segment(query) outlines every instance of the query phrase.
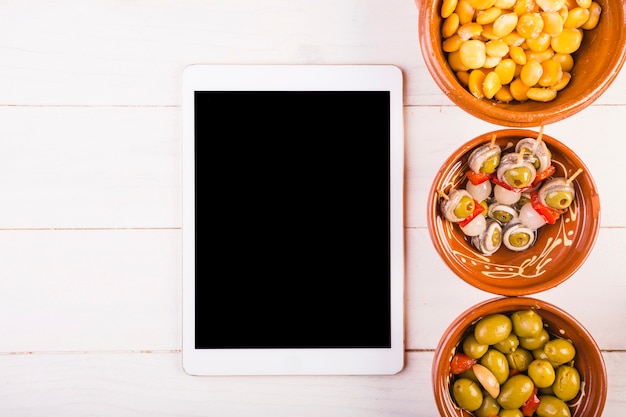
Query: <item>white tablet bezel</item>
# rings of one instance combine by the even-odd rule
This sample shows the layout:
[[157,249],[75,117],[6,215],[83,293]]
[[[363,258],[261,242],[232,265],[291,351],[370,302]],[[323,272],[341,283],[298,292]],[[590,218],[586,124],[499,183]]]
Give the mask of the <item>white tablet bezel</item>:
[[[192,375],[336,375],[395,374],[404,367],[404,208],[403,174],[404,170],[403,89],[402,72],[394,65],[193,65],[186,68],[183,74],[183,151],[182,155],[183,193],[183,324],[182,357],[184,371]],[[194,91],[228,91],[390,91],[390,192],[391,340],[391,348],[291,349],[195,349],[195,224],[194,175],[195,171],[194,140]]]

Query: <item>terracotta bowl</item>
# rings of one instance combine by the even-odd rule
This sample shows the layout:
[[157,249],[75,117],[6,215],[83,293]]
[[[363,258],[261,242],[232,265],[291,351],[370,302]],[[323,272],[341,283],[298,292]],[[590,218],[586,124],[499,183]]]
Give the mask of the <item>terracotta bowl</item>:
[[553,336],[569,339],[576,349],[574,364],[580,374],[582,392],[568,404],[578,404],[571,408],[573,417],[601,417],[605,405],[607,393],[607,375],[602,353],[589,332],[571,315],[559,308],[546,302],[526,297],[517,297],[509,298],[503,297],[485,301],[472,307],[458,317],[447,329],[443,335],[436,350],[432,366],[432,381],[435,400],[441,417],[472,416],[468,412],[459,410],[455,405],[450,392],[450,362],[459,344],[472,328],[472,325],[482,317],[494,313],[510,314],[518,310],[533,309],[541,316],[548,331]]
[[574,115],[588,106],[601,96],[614,80],[624,63],[626,55],[626,3],[621,0],[595,0],[602,8],[598,25],[593,30],[585,30],[580,48],[573,54],[574,63],[569,84],[559,92],[554,100],[549,102],[528,101],[507,103],[485,98],[476,98],[461,84],[448,63],[446,53],[442,50],[441,19],[442,0],[415,0],[419,11],[419,37],[422,54],[427,67],[432,77],[443,93],[458,106],[473,116],[494,124],[513,127],[529,127],[549,124]]
[[443,164],[433,180],[427,202],[427,222],[431,239],[437,251],[448,267],[462,279],[477,288],[496,294],[514,296],[526,295],[546,290],[556,286],[567,279],[578,270],[590,253],[595,243],[600,223],[600,202],[597,190],[591,174],[585,165],[573,151],[554,138],[544,133],[542,139],[552,153],[552,164],[556,169],[554,176],[569,177],[579,169],[583,170],[574,180],[575,198],[567,212],[560,216],[555,224],[546,224],[538,229],[537,240],[533,246],[521,252],[512,251],[503,246],[492,255],[486,256],[476,250],[457,224],[446,221],[440,210],[441,197],[438,190],[448,193],[451,188],[464,188],[467,181],[465,174],[468,169],[467,159],[472,150],[481,145],[490,142],[494,134],[498,145],[504,150],[508,143],[516,144],[518,140],[527,137],[537,138],[540,132],[524,129],[503,129],[484,134],[472,139],[453,152]]

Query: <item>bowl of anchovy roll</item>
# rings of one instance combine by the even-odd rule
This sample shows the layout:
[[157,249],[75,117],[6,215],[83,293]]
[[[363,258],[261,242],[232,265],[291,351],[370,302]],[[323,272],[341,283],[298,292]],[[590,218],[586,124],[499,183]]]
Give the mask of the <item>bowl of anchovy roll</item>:
[[582,265],[594,247],[600,225],[600,199],[591,173],[576,153],[557,139],[545,134],[542,127],[537,131],[526,129],[504,129],[486,133],[470,140],[454,151],[442,165],[433,181],[427,201],[427,220],[430,236],[437,251],[449,268],[464,281],[482,290],[501,295],[518,296],[536,293],[555,287],[573,275]]

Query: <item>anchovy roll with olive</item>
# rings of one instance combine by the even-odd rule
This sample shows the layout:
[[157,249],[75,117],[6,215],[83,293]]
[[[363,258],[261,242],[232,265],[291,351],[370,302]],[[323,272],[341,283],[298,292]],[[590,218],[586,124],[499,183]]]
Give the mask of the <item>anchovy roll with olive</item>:
[[452,189],[447,196],[441,192],[443,199],[440,206],[441,211],[446,219],[451,222],[459,224],[464,234],[468,236],[474,236],[482,233],[486,226],[486,220],[481,214],[484,210],[484,206],[474,200],[467,190],[459,189]]
[[488,256],[493,254],[501,247],[502,239],[502,227],[499,222],[492,219],[487,219],[485,230],[479,235],[472,237],[471,241],[472,245],[484,255]]
[[504,245],[509,249],[516,252],[523,251],[533,246],[537,237],[537,230],[528,227],[518,221],[510,223],[503,229],[503,236],[502,240]]
[[537,229],[545,224],[554,224],[558,219],[570,206],[574,200],[575,196],[575,189],[573,185],[573,179],[583,171],[580,169],[573,175],[567,179],[560,177],[552,178],[546,181],[539,190],[531,191],[531,201],[523,206],[520,210],[519,215],[520,221],[527,226]]
[[512,221],[517,220],[518,214],[516,210],[512,207],[508,205],[502,204],[497,202],[492,204],[488,207],[488,211],[487,216],[499,222],[500,224],[505,225]]
[[534,165],[532,164],[530,156],[524,153],[519,153],[513,152],[505,155],[501,158],[501,162],[496,172],[496,177],[491,180],[495,183],[494,192],[494,196],[501,204],[514,205],[520,198],[522,192],[532,187],[534,181],[537,174]]
[[496,135],[494,134],[490,143],[481,146],[473,150],[468,159],[468,165],[470,169],[466,173],[468,180],[466,187],[467,191],[478,201],[482,201],[488,198],[492,192],[492,185],[490,180],[500,163],[501,148],[495,144]]

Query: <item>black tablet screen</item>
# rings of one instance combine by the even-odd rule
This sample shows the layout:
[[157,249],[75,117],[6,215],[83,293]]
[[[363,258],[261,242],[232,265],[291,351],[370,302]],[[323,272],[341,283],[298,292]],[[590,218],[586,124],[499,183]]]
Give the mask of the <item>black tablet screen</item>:
[[333,91],[325,92],[202,91],[195,93],[196,257],[196,348],[315,348],[390,347],[389,166],[390,122],[390,100],[388,92]]

